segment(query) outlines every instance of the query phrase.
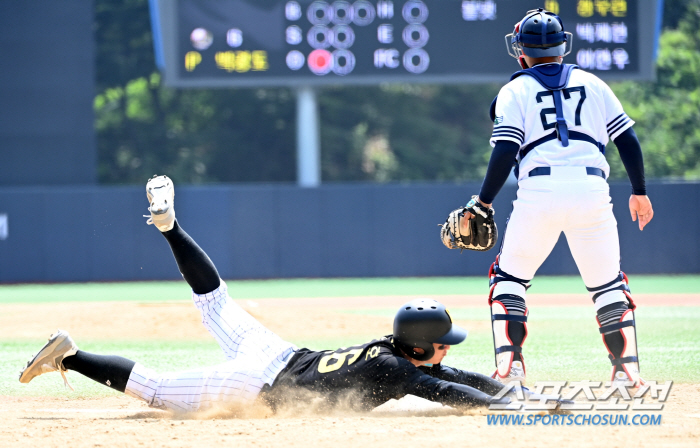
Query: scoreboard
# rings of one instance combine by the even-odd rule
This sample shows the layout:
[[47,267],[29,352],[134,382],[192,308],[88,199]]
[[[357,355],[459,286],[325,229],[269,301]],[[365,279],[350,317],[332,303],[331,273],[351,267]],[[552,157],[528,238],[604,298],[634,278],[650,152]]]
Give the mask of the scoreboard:
[[462,83],[471,82],[504,82],[519,66],[507,53],[505,37],[530,8],[543,7],[561,16],[566,30],[573,34],[573,51],[565,60],[608,80],[622,79],[653,80],[653,55],[658,35],[659,0],[551,0],[531,2],[520,0],[249,0],[150,0],[157,60],[168,85],[180,87],[310,86],[328,84],[374,84],[386,82]]

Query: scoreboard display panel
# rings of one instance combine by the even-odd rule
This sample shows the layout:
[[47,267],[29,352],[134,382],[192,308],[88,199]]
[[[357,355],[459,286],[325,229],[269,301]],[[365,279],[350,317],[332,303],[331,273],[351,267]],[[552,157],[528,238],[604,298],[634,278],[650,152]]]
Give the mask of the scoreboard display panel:
[[605,79],[653,80],[653,56],[657,35],[658,0],[550,0],[534,2],[518,0],[342,0],[151,0],[157,58],[167,84],[176,87],[294,86],[332,84],[373,84],[388,82],[462,83],[469,82],[504,82],[518,67],[516,61],[507,54],[505,37],[530,8],[541,6],[558,14],[573,37],[573,51],[564,59]]

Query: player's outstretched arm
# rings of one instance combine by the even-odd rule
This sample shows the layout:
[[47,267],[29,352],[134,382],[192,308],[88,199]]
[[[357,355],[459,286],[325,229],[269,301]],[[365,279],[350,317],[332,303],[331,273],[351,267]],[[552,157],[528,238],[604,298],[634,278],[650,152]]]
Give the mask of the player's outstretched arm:
[[472,407],[485,407],[495,403],[500,404],[509,404],[512,400],[506,397],[496,399],[493,395],[469,386],[455,382],[443,380],[430,375],[407,360],[396,356],[385,357],[374,371],[376,380],[384,387],[392,390],[392,394],[398,397],[409,394],[432,401],[455,407],[467,408]]
[[503,387],[503,384],[489,377],[489,376],[474,372],[471,372],[440,364],[429,367],[420,367],[420,370],[432,376],[441,380],[462,384],[479,390],[489,395],[495,395],[499,393]]
[[406,392],[428,400],[438,402],[449,406],[465,408],[476,407],[486,407],[492,404],[508,404],[513,401],[508,397],[496,398],[492,395],[467,385],[438,379],[429,375],[422,375],[413,382]]

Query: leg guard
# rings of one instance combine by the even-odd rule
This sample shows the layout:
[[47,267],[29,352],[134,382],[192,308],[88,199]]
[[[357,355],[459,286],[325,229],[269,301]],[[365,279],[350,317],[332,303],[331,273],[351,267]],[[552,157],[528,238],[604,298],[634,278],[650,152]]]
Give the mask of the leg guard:
[[[522,347],[527,336],[527,318],[528,312],[525,302],[525,294],[530,281],[516,278],[500,270],[497,259],[492,265],[489,273],[490,281],[490,290],[488,302],[490,307],[491,313],[496,369],[493,378],[500,381],[519,380],[524,383],[525,375],[525,368],[522,353]],[[516,365],[514,370],[513,362],[520,362],[522,365]]]
[[629,380],[634,382],[636,386],[643,384],[640,374],[638,357],[634,311],[636,307],[631,297],[627,276],[621,271],[619,276],[611,282],[595,288],[587,288],[591,294],[596,310],[599,329],[613,367],[611,380],[616,380],[616,373],[623,380],[625,373]]

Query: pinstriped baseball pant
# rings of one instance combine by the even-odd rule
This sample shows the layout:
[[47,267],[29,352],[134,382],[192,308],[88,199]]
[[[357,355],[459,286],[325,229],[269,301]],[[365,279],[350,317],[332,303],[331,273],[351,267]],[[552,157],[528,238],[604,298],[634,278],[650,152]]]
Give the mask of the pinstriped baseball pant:
[[227,361],[219,365],[182,372],[159,374],[137,363],[132,370],[125,390],[126,394],[145,401],[151,406],[185,412],[203,410],[211,407],[250,403],[255,400],[264,385],[271,384],[293,355],[297,347],[285,341],[262,325],[229,297],[226,283],[222,280],[218,289],[203,295],[193,294],[193,299],[202,316],[202,322],[212,336],[216,339],[223,351]]

